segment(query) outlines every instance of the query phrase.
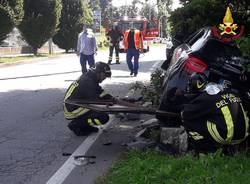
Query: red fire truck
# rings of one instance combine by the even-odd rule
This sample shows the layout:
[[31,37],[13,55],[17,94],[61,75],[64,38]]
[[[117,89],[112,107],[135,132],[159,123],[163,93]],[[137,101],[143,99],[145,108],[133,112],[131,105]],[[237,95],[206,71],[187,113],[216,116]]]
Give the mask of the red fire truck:
[[[144,49],[143,50],[144,52],[148,52],[149,50],[149,42],[159,35],[159,22],[158,20],[150,21],[145,18],[141,17],[131,18],[124,16],[123,18],[118,20],[114,21],[118,26],[121,32],[124,34],[127,29],[134,28],[140,30],[142,34],[143,38],[143,45]],[[123,41],[120,41],[120,52],[124,52],[124,48]]]

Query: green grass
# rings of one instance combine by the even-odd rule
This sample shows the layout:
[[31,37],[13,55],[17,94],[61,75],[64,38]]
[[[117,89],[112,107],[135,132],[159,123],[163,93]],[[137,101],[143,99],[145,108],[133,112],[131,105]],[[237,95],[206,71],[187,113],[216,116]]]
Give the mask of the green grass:
[[250,158],[243,154],[232,156],[224,156],[218,153],[217,154],[203,155],[198,158],[191,155],[181,157],[177,157],[153,152],[145,152],[133,151],[128,153],[118,162],[111,169],[104,178],[99,178],[96,182],[96,184],[245,184],[249,183],[250,173]]
[[35,55],[22,56],[8,57],[0,57],[0,63],[14,63],[33,59],[39,58],[54,57],[59,55],[63,53],[57,53],[55,54],[51,54],[53,55],[47,54],[39,54],[35,56]]

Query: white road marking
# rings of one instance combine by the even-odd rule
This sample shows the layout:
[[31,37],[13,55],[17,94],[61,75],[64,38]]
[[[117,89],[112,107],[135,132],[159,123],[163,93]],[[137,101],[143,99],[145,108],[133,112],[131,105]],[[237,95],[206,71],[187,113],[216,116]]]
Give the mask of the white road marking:
[[[114,119],[113,116],[112,116],[110,121],[106,124],[104,125],[102,129],[99,129],[98,133],[94,134],[92,134],[85,139],[82,143],[76,150],[61,167],[55,173],[47,182],[46,184],[62,184],[68,176],[73,170],[77,165],[74,162],[74,156],[77,155],[85,155],[85,154],[95,142],[102,133],[104,129],[105,129],[112,123]],[[157,62],[150,68],[150,71],[152,71],[161,63]]]
[[[111,117],[111,120],[106,124],[104,125],[102,129],[98,129],[100,130],[96,133],[92,134],[85,139],[82,143],[76,150],[61,167],[55,173],[46,183],[47,184],[62,184],[64,181],[77,165],[73,162],[75,162],[74,157],[76,155],[85,155],[85,154],[95,142],[102,133],[104,129],[105,129],[112,123],[114,119],[112,115]],[[83,160],[82,158],[81,160]]]

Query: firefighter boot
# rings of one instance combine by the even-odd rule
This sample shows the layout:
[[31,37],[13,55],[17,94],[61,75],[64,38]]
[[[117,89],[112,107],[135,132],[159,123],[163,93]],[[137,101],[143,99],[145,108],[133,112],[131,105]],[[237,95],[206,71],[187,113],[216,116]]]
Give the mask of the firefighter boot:
[[108,65],[111,65],[112,59],[113,58],[109,56]]
[[68,124],[68,128],[72,131],[73,131],[75,135],[80,136],[86,136],[94,132],[98,132],[99,129],[98,128],[87,125],[83,125],[83,124],[73,120],[74,121],[72,121]]
[[116,57],[116,64],[120,64],[119,59],[119,57]]

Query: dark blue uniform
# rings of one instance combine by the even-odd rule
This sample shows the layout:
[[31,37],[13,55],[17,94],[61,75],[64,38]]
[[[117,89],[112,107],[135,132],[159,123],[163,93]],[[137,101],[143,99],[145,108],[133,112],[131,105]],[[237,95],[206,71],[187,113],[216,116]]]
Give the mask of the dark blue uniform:
[[[70,104],[64,103],[64,113],[66,119],[73,120],[68,124],[69,129],[73,131],[77,135],[85,135],[89,132],[97,132],[98,128],[92,126],[95,125],[101,125],[106,123],[110,120],[108,114],[93,111],[85,108]],[[83,75],[77,80],[72,83],[66,93],[64,98],[64,102],[68,99],[71,100],[99,100],[104,99],[102,100],[114,99],[111,95],[105,93],[97,81],[96,74],[90,70],[84,75]]]

